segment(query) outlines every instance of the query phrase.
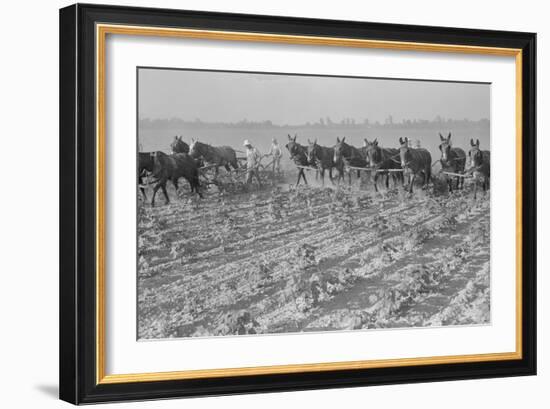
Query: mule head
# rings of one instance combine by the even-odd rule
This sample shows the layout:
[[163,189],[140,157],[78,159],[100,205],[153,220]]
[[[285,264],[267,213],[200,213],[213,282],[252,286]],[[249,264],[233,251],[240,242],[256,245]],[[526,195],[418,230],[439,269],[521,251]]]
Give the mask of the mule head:
[[175,136],[174,140],[171,144],[171,152],[172,154],[179,153],[188,153],[189,151],[189,145],[182,140],[182,136]]
[[468,154],[470,159],[470,167],[476,167],[481,165],[483,156],[481,151],[479,147],[480,145],[479,140],[478,138],[474,144],[474,142],[472,138],[470,142],[471,146],[471,149],[470,149]]
[[199,147],[200,144],[197,139],[196,141],[193,137],[189,146],[189,155],[195,159],[196,159],[200,156]]
[[345,138],[344,136],[341,140],[339,137],[336,137],[336,144],[333,148],[334,150],[333,161],[334,163],[338,163],[341,161],[345,147]]
[[401,166],[402,168],[406,168],[408,166],[410,159],[410,154],[409,141],[407,137],[403,138],[401,137],[399,138],[400,146],[399,150]]
[[441,161],[445,163],[448,159],[450,150],[452,145],[451,142],[451,133],[449,133],[447,137],[445,137],[440,133],[439,132],[440,139],[442,143],[439,145],[439,149],[441,153]]
[[176,149],[176,146],[178,142],[178,137],[179,136],[175,135],[173,140],[170,145],[171,153],[174,154]]
[[378,155],[379,151],[377,138],[374,139],[374,141],[370,142],[365,138],[364,141],[364,150],[369,166],[374,167],[379,161]]
[[288,134],[289,140],[289,141],[285,146],[289,152],[291,156],[295,156],[299,155],[300,151],[300,146],[296,141],[296,137],[294,137],[294,138],[289,135]]

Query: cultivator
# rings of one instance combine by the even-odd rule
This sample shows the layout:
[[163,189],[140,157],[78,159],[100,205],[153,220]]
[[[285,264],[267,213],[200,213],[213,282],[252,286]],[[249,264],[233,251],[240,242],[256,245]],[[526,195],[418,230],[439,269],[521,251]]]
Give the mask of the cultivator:
[[[214,185],[218,190],[226,192],[238,192],[247,191],[251,185],[246,184],[247,161],[246,157],[237,157],[238,168],[227,172],[223,166],[211,165],[206,165],[199,168],[199,176],[201,180],[201,185],[208,187]],[[266,164],[262,164],[260,158],[260,163],[258,168],[258,172],[262,185],[268,185],[276,178],[271,168],[273,160]],[[253,183],[258,181],[254,179]]]

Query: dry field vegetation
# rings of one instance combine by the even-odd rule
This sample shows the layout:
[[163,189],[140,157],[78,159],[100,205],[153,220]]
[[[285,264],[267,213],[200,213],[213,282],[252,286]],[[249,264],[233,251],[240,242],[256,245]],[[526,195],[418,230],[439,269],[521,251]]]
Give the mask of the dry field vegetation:
[[288,184],[296,179],[291,175],[286,183],[260,190],[226,192],[210,189],[203,200],[193,197],[184,188],[177,199],[173,189],[169,190],[173,203],[165,206],[162,198],[155,208],[139,199],[138,211],[138,338],[145,339],[318,331],[476,324],[488,324],[490,319],[490,211],[489,194],[474,201],[470,188],[452,194],[418,190],[410,197],[397,188],[375,194],[371,182],[365,181],[359,186],[293,187]]

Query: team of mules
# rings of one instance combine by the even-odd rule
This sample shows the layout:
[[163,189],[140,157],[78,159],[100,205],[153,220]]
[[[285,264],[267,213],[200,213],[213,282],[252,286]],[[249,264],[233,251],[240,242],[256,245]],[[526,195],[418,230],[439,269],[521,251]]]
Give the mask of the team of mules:
[[[333,170],[338,171],[338,183],[347,171],[350,185],[353,171],[359,179],[361,170],[374,174],[373,183],[377,193],[379,175],[386,176],[385,185],[389,189],[389,179],[392,178],[394,186],[401,184],[411,193],[418,182],[425,188],[432,178],[432,157],[429,151],[423,148],[413,148],[408,138],[399,138],[399,148],[386,148],[379,146],[377,138],[372,141],[364,139],[363,147],[358,148],[346,143],[345,138],[336,138],[336,144],[332,147],[320,146],[315,139],[304,146],[297,142],[297,135],[292,136],[288,135],[287,149],[291,159],[298,167],[297,186],[302,179],[307,184],[304,170],[310,168],[317,169],[324,186],[324,174],[328,170],[329,179],[334,183]],[[151,203],[154,207],[156,192],[161,188],[168,204],[169,200],[165,184],[170,180],[178,191],[178,178],[184,177],[189,183],[192,191],[202,197],[199,175],[199,168],[205,166],[214,168],[217,176],[219,167],[223,167],[229,172],[239,169],[236,150],[228,146],[213,146],[193,139],[190,145],[184,142],[181,136],[176,136],[170,146],[172,154],[160,152],[139,152],[138,181],[140,189],[145,199],[144,177],[147,173],[152,176],[155,184]],[[471,139],[468,157],[463,149],[452,146],[451,132],[445,137],[440,133],[440,155],[441,171],[447,175],[448,190],[452,193],[454,189],[462,189],[466,177],[472,178],[474,183],[474,199],[480,184],[485,192],[489,188],[490,176],[490,151],[480,149],[480,143]]]
[[170,180],[173,184],[177,192],[179,186],[178,181],[182,176],[189,182],[192,193],[197,193],[201,198],[202,196],[200,189],[199,175],[198,170],[199,164],[188,154],[190,150],[189,145],[183,141],[181,136],[175,136],[173,141],[170,146],[172,153],[169,155],[161,151],[151,152],[139,152],[138,159],[138,181],[139,187],[144,199],[148,199],[145,192],[145,176],[148,175],[154,179],[154,184],[153,193],[150,205],[154,206],[157,192],[161,188],[167,204],[170,200],[166,188],[166,184]]
[[151,201],[153,207],[155,203],[155,198],[158,190],[162,189],[167,205],[170,201],[166,188],[166,183],[170,180],[173,184],[177,193],[179,185],[178,182],[179,178],[183,177],[189,182],[192,193],[196,193],[202,198],[200,187],[198,168],[197,162],[185,153],[174,153],[169,155],[160,151],[154,152],[140,152],[138,159],[138,182],[142,193],[145,199],[147,198],[145,193],[144,184],[144,177],[146,172],[153,177],[155,184]]
[[205,165],[214,167],[216,176],[218,175],[219,167],[222,166],[229,172],[231,171],[231,167],[235,170],[239,168],[236,152],[233,148],[226,146],[215,147],[211,145],[192,139],[190,147],[189,154],[193,159],[202,161]]
[[167,204],[170,201],[166,187],[167,182],[171,181],[177,192],[179,178],[183,177],[189,182],[191,190],[202,198],[201,187],[199,179],[199,167],[206,166],[213,167],[217,176],[219,167],[223,167],[229,172],[233,169],[238,169],[236,151],[228,146],[215,147],[193,139],[190,145],[184,142],[181,136],[176,136],[170,145],[171,155],[160,151],[152,152],[140,152],[138,158],[138,181],[143,197],[147,199],[144,187],[144,178],[146,174],[150,175],[154,180],[153,194],[150,205],[154,206],[157,192],[161,188]]
[[[427,186],[432,178],[432,157],[429,151],[423,148],[413,148],[408,138],[399,138],[399,148],[386,148],[379,146],[377,139],[370,141],[365,138],[363,148],[358,148],[346,143],[345,138],[336,137],[336,144],[332,147],[324,147],[319,145],[316,140],[312,141],[308,140],[308,146],[303,146],[297,142],[297,134],[293,138],[288,134],[288,142],[286,146],[294,163],[299,167],[297,186],[302,178],[307,185],[304,168],[314,168],[319,170],[324,185],[324,172],[329,169],[329,177],[333,182],[332,169],[338,169],[338,182],[347,170],[350,185],[353,171],[357,173],[358,179],[362,170],[370,172],[374,175],[373,182],[376,191],[378,192],[378,180],[381,174],[386,176],[385,183],[388,189],[390,177],[395,185],[401,184],[404,186],[407,177],[407,189],[411,194],[416,183],[420,182],[423,188]],[[440,160],[442,172],[447,175],[447,180],[449,192],[453,192],[453,179],[457,181],[455,189],[463,189],[464,178],[471,176],[474,180],[474,198],[480,181],[485,192],[489,185],[490,155],[489,151],[479,151],[479,140],[475,143],[471,141],[472,148],[469,153],[471,162],[470,168],[466,172],[466,155],[463,149],[451,145],[451,133],[446,137],[439,134],[441,143],[439,147],[441,155]]]

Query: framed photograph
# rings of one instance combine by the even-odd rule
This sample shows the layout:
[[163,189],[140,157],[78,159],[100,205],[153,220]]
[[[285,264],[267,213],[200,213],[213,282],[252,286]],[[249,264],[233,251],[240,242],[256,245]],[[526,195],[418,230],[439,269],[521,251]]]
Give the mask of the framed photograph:
[[535,76],[536,34],[528,33],[93,5],[74,5],[60,10],[60,398],[74,404],[114,401],[327,388],[536,374],[536,247]]

